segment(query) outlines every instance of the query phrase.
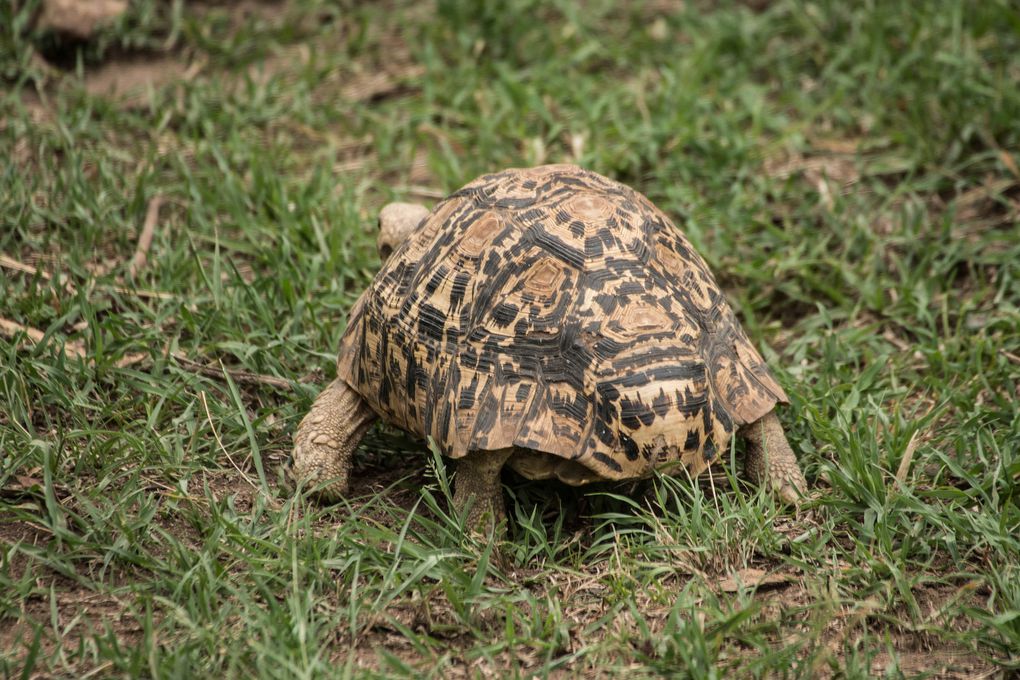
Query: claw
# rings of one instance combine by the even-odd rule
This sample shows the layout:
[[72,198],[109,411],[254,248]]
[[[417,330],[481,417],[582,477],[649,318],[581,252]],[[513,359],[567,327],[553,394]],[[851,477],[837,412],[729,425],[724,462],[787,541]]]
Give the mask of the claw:
[[777,494],[782,501],[789,505],[796,507],[800,505],[804,497],[803,492],[794,484],[788,481],[778,489]]

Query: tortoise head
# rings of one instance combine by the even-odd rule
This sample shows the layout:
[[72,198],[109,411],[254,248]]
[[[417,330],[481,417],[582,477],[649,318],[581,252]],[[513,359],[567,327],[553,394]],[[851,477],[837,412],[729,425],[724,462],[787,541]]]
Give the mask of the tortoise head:
[[379,233],[377,239],[377,247],[381,260],[385,262],[392,253],[429,214],[429,210],[424,206],[416,204],[402,203],[390,203],[383,207],[379,216]]

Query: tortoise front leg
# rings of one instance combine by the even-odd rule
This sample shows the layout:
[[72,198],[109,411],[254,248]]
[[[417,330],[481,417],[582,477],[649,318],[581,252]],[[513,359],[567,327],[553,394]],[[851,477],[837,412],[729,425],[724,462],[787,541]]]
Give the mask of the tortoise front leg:
[[377,416],[363,399],[343,379],[337,378],[324,389],[315,400],[309,412],[303,419],[295,432],[291,475],[294,480],[312,486],[321,486],[319,492],[325,500],[337,501],[348,493],[353,453],[362,438]]
[[467,519],[467,527],[472,530],[483,530],[488,527],[489,533],[505,519],[505,512],[500,475],[503,465],[513,452],[512,448],[491,451],[473,451],[458,462],[454,484],[455,488],[453,501],[457,511],[462,511],[470,502],[470,508]]
[[756,421],[741,428],[739,434],[745,438],[747,443],[744,461],[745,473],[751,482],[760,485],[769,484],[782,500],[792,505],[797,505],[807,490],[807,484],[794,453],[787,440],[774,410]]

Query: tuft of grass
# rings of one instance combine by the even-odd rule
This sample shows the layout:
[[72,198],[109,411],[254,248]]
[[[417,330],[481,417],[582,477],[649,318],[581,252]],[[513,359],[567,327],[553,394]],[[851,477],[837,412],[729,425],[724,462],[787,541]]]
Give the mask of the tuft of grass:
[[[38,1],[0,5],[0,318],[40,333],[0,336],[0,673],[6,676],[371,677],[527,676],[842,677],[1008,674],[1020,668],[1020,270],[1020,12],[1007,0],[846,4],[834,0],[701,3],[532,2],[338,3],[316,0],[261,3],[135,2],[87,43],[72,44],[33,27]],[[355,495],[327,508],[282,483],[292,431],[333,368],[347,312],[378,267],[373,229],[377,208],[390,199],[433,201],[481,173],[513,165],[574,161],[635,186],[668,212],[703,253],[793,401],[780,415],[812,485],[813,499],[794,516],[740,481],[736,449],[706,482],[660,476],[642,486],[574,489],[507,476],[508,541],[493,543],[472,535],[449,503],[453,473],[439,456],[380,425],[357,452]],[[146,265],[132,278],[128,268],[150,205],[162,203]],[[139,78],[135,90],[110,95],[100,75]]]

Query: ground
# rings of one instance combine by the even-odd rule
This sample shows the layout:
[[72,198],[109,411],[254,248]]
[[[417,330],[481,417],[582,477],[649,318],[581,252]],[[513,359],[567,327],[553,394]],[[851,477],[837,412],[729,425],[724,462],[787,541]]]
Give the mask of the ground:
[[[0,667],[10,677],[182,676],[683,677],[1006,677],[1020,669],[1020,154],[1020,11],[1010,2],[843,3],[837,0],[727,2],[408,2],[107,0],[78,22],[40,0],[17,0],[0,6]],[[373,230],[379,206],[391,199],[432,202],[479,174],[506,166],[572,161],[638,187],[672,217],[705,255],[750,334],[792,399],[780,415],[812,487],[812,498],[795,514],[732,476],[734,451],[702,480],[659,478],[643,485],[576,490],[504,476],[510,520],[506,541],[480,541],[449,508],[450,469],[424,445],[380,426],[359,449],[352,498],[329,508],[287,488],[282,471],[296,424],[334,369],[333,358],[349,307],[378,267]]]

